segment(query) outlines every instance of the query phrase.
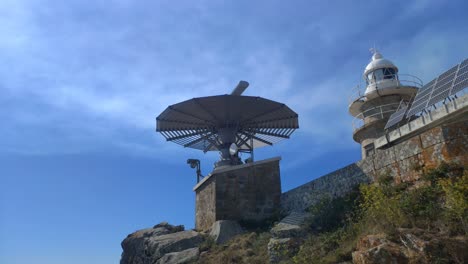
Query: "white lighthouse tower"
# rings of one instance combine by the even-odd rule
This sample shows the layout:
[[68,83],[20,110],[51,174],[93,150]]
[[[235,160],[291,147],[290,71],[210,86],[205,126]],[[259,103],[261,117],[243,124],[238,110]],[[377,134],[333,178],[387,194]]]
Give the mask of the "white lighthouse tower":
[[418,78],[414,76],[405,74],[398,74],[398,69],[390,60],[386,59],[376,49],[371,49],[373,55],[371,61],[364,70],[363,78],[366,85],[358,85],[354,90],[349,107],[350,114],[355,117],[353,124],[353,139],[357,142],[361,144],[362,154],[362,159],[374,153],[374,140],[385,133],[384,128],[390,116],[403,104],[408,104],[419,88],[422,87],[422,81]]

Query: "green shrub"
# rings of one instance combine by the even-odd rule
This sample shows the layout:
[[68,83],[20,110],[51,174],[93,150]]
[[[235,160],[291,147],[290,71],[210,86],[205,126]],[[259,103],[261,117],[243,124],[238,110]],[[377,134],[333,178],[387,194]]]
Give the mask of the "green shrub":
[[389,228],[393,229],[403,225],[406,221],[405,216],[400,206],[400,201],[401,193],[386,190],[384,187],[373,184],[371,185],[361,185],[360,189],[362,197],[362,202],[360,205],[360,220],[366,227],[367,231],[389,231]]
[[438,184],[441,188],[445,196],[445,201],[443,205],[445,218],[451,231],[457,232],[464,232],[465,236],[468,232],[468,172],[466,172],[460,177],[444,179],[439,180]]
[[410,191],[404,192],[400,201],[400,206],[403,211],[413,226],[417,227],[426,228],[430,228],[432,223],[437,219],[440,218],[442,209],[441,202],[441,198],[442,192],[441,188],[437,185],[430,185],[414,189]]
[[307,209],[311,216],[307,223],[310,228],[315,232],[329,232],[341,227],[347,223],[349,218],[352,217],[355,207],[360,198],[360,194],[358,188],[347,194],[347,195],[333,199],[326,197],[321,200],[316,204]]

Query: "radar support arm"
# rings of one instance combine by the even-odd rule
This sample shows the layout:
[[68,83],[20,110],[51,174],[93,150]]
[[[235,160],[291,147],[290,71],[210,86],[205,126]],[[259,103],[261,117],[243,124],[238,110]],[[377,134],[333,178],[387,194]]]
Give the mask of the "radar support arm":
[[241,80],[237,86],[234,89],[231,93],[231,95],[240,96],[246,89],[249,85],[250,84],[246,81]]

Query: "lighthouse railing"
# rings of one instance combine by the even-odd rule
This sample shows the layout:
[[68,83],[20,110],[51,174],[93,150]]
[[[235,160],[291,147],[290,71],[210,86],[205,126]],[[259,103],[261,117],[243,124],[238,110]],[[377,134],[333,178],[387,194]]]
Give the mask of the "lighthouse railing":
[[378,106],[368,109],[364,112],[360,113],[356,116],[355,117],[352,122],[353,131],[355,131],[359,129],[365,125],[366,124],[366,120],[373,120],[368,123],[371,123],[383,119],[386,117],[388,117],[393,113],[398,110],[399,106],[400,106],[400,102],[396,103],[392,103]]
[[349,97],[349,104],[359,100],[364,100],[365,95],[365,91],[368,85],[380,85],[378,84],[387,80],[394,79],[398,80],[397,84],[394,88],[405,87],[413,87],[422,88],[423,84],[422,80],[415,76],[407,74],[391,74],[389,75],[383,75],[382,79],[374,81],[367,83],[363,80],[351,90],[351,93]]

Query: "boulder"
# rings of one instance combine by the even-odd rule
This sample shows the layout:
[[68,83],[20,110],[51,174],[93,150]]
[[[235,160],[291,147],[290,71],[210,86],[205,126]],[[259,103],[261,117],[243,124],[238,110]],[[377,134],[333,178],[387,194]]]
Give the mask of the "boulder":
[[195,261],[199,259],[200,252],[198,247],[195,247],[178,252],[174,252],[165,254],[165,255],[156,262],[156,264],[179,264],[190,263]]
[[220,220],[215,222],[212,226],[211,230],[210,235],[218,245],[226,242],[235,236],[236,236],[243,233],[243,229],[241,227],[236,221],[226,220]]
[[173,226],[166,223],[162,223],[150,228],[137,231],[129,235],[121,244],[123,251],[120,263],[123,264],[150,264],[154,263],[159,259],[163,257],[166,253],[177,252],[196,247],[203,242],[203,237],[198,233],[194,231],[183,231],[183,226]]

